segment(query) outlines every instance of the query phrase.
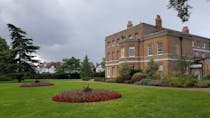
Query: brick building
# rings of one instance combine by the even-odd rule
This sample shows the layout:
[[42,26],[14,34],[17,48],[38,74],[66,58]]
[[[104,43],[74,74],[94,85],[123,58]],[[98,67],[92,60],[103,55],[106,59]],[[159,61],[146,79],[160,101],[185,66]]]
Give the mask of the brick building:
[[[116,77],[119,75],[119,65],[126,62],[134,68],[137,69],[145,69],[147,66],[148,61],[149,63],[150,58],[153,58],[155,62],[160,66],[158,72],[163,76],[167,76],[175,71],[177,58],[179,56],[186,56],[190,59],[201,57],[206,57],[210,56],[210,39],[203,37],[195,35],[189,33],[189,30],[187,26],[183,27],[182,31],[176,31],[171,29],[163,28],[161,18],[158,14],[155,20],[155,25],[145,23],[141,23],[137,25],[133,26],[132,22],[128,20],[127,29],[121,31],[113,34],[106,37],[105,42],[105,51],[106,57],[105,72],[107,78]],[[204,66],[205,73],[210,73],[210,65],[207,60]]]

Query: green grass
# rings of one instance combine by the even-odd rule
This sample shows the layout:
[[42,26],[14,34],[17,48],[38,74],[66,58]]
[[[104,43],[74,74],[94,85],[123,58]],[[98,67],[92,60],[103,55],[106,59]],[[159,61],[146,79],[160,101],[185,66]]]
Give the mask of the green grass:
[[109,101],[93,103],[65,103],[55,102],[51,100],[52,96],[62,91],[67,90],[79,88],[86,86],[88,82],[80,82],[76,80],[44,80],[55,83],[55,86],[43,87],[21,88],[19,83],[10,82],[6,82],[0,83],[0,117],[3,118],[64,118],[205,118],[210,117],[210,93],[206,92],[201,92],[180,90],[166,89],[151,88],[139,86],[134,86],[122,85],[106,83],[89,83],[90,87],[97,88],[102,88],[111,89],[120,92],[123,96],[122,98]]

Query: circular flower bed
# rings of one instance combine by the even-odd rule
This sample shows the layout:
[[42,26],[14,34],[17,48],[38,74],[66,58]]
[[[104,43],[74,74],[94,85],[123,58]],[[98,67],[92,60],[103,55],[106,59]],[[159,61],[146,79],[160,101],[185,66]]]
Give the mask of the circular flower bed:
[[22,82],[21,87],[33,87],[46,86],[51,86],[55,84],[48,82],[32,82],[30,83],[23,83]]
[[52,98],[53,101],[64,102],[83,103],[81,102],[93,102],[104,101],[118,98],[122,97],[120,96],[122,95],[117,92],[111,90],[97,89],[86,88],[84,89],[80,89],[65,91],[58,94],[53,97]]

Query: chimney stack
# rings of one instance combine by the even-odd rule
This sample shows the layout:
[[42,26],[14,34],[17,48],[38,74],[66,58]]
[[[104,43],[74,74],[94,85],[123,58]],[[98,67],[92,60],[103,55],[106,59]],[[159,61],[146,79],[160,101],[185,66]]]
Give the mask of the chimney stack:
[[127,29],[132,27],[133,25],[131,20],[129,20],[127,25]]
[[188,33],[189,35],[189,30],[187,26],[184,26],[182,30],[183,33]]
[[156,20],[156,30],[157,32],[162,30],[162,21],[160,15],[157,15]]

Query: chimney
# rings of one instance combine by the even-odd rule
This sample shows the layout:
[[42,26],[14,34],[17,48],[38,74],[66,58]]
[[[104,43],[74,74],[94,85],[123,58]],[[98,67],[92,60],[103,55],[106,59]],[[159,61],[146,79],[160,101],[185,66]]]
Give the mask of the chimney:
[[189,35],[189,30],[187,26],[184,26],[182,30],[183,33],[188,33]]
[[132,27],[133,26],[132,21],[129,20],[127,25],[127,29]]
[[157,32],[162,30],[162,21],[160,15],[157,15],[156,20],[156,30]]

